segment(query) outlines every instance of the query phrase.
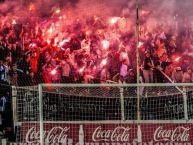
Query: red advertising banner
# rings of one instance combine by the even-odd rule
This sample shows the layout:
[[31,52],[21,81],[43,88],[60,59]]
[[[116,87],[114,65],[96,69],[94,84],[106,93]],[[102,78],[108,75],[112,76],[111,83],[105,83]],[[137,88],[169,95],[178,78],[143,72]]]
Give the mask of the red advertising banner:
[[[44,123],[44,130],[43,135],[45,144],[49,144],[47,145],[59,143],[68,144],[74,144],[74,142],[78,142],[80,124],[73,124],[55,123]],[[40,139],[40,127],[38,123],[22,123],[21,130],[21,141],[22,143],[33,144],[38,144]]]
[[92,124],[88,125],[84,125],[84,133],[86,141],[86,142],[93,143],[91,142],[98,143],[126,143],[130,142],[134,139],[137,138],[137,132],[136,125],[117,124],[98,124],[100,125],[95,124]]
[[[77,124],[55,123],[44,123],[44,131],[43,135],[45,144],[58,144],[56,143],[71,145],[178,145],[176,144],[183,145],[193,145],[193,128],[192,124],[177,124],[173,123],[163,124],[157,124],[151,123],[136,125],[138,124],[112,124],[114,123],[105,124],[101,123],[95,124],[90,123],[86,124]],[[40,139],[39,124],[31,123],[22,123],[21,128],[21,142],[25,143],[38,144]]]

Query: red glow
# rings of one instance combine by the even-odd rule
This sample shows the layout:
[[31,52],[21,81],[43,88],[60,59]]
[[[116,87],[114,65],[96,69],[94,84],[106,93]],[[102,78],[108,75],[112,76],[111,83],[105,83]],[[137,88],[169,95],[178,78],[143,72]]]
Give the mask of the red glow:
[[51,75],[55,75],[57,71],[55,70],[57,69],[53,69],[51,72]]
[[101,42],[104,49],[108,49],[110,45],[110,42],[108,40],[104,40]]
[[96,16],[94,18],[95,21],[98,21],[99,18]]
[[32,43],[28,46],[32,47],[36,47],[36,44],[34,43]]
[[122,56],[123,59],[129,58],[128,57],[127,53],[123,53]]
[[85,68],[86,67],[83,67],[79,69],[79,73],[83,73]]
[[34,10],[35,10],[35,6],[32,4],[31,3],[28,10],[30,11],[30,12]]
[[107,59],[103,59],[101,62],[101,66],[105,66],[107,63]]
[[110,24],[113,25],[117,23],[119,21],[120,17],[114,17],[110,19]]
[[55,38],[54,41],[54,46],[58,46],[57,45],[59,41],[58,38]]
[[16,20],[14,19],[13,18],[12,23],[13,25],[17,24]]
[[143,42],[139,42],[138,44],[138,48],[140,48],[143,44]]
[[84,33],[88,36],[88,34],[89,36],[91,32],[88,30]]
[[59,47],[62,47],[65,43],[70,42],[70,40],[72,39],[68,38],[66,39],[65,39],[59,43]]
[[178,57],[173,60],[176,62],[178,62],[181,58],[182,57]]
[[47,43],[48,44],[52,43],[51,42],[48,38]]
[[59,9],[58,9],[54,12],[57,14],[58,14],[62,11]]
[[53,32],[53,28],[51,26],[50,29],[49,28],[48,33],[52,34]]

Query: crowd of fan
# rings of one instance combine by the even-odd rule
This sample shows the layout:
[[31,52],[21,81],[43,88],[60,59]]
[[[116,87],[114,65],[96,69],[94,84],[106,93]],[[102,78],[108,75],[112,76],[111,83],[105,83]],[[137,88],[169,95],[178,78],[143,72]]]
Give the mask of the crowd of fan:
[[142,35],[141,36],[141,41],[145,43],[144,45],[140,46],[141,48],[146,50],[145,53],[142,66],[143,66],[142,70],[143,74],[144,82],[149,83],[192,83],[193,81],[193,77],[192,73],[193,65],[192,60],[193,54],[192,56],[193,48],[193,32],[188,24],[183,24],[180,28],[176,27],[176,28],[166,26],[160,27],[160,26],[152,32],[150,33],[142,32],[142,34],[146,34],[146,36]]
[[[37,85],[39,83],[94,83],[117,82],[136,83],[136,45],[135,32],[125,28],[121,30],[116,22],[112,25],[108,23],[102,18],[95,17],[93,18],[89,18],[85,23],[78,19],[68,26],[62,31],[48,40],[44,40],[45,35],[42,29],[29,23],[25,25],[21,23],[12,22],[0,23],[0,79],[1,83],[7,83],[12,85],[21,86]],[[191,29],[188,27],[183,27],[183,29],[173,28],[168,30],[167,26],[161,25],[157,26],[151,31],[146,28],[144,23],[140,28],[140,41],[137,47],[138,47],[140,54],[140,68],[141,82],[150,83],[180,82],[189,83],[193,82],[191,54],[193,47],[192,40],[193,38]],[[58,34],[63,36],[62,43],[57,41]]]

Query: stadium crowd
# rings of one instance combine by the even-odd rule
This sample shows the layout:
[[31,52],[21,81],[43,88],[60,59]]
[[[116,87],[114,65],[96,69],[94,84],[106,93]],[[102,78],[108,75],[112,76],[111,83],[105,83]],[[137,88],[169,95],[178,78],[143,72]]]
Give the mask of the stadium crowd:
[[[57,30],[57,26],[61,24],[61,17],[55,18],[50,24],[45,27],[38,25],[30,20],[25,24],[15,19],[11,19],[4,21],[0,21],[0,82],[18,86],[25,86],[36,85],[39,83],[103,83],[109,80],[116,82],[136,83],[136,47],[135,26],[131,29],[127,29],[127,18],[119,17],[105,18],[94,16],[85,20],[75,19],[71,24]],[[147,83],[155,83],[174,82],[178,83],[182,82],[186,83],[193,82],[192,67],[192,58],[193,42],[192,31],[188,25],[184,25],[182,29],[170,27],[164,24],[155,26],[151,31],[147,28],[145,23],[142,22],[140,28],[140,41],[138,47],[140,54],[140,60],[141,81]]]
[[[130,83],[136,83],[137,79],[136,66],[137,66],[136,57],[136,50],[139,49],[140,65],[140,83],[193,83],[193,65],[192,61],[193,55],[193,30],[190,23],[185,20],[181,23],[176,21],[171,25],[161,22],[151,27],[142,18],[140,22],[139,37],[139,43],[136,42],[136,29],[135,20],[126,16],[118,17],[108,17],[96,16],[72,19],[65,16],[58,8],[53,15],[45,20],[40,20],[32,17],[22,20],[22,18],[7,16],[0,16],[0,84],[19,86],[32,86],[41,83]],[[11,134],[10,117],[11,113],[10,105],[10,100],[9,89],[0,94],[0,135],[6,133],[14,138]],[[33,10],[32,6],[29,11]]]

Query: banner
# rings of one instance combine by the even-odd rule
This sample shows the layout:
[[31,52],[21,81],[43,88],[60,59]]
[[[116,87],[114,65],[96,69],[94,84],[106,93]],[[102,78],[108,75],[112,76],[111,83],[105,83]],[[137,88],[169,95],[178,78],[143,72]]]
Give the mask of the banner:
[[[95,124],[91,123],[85,124],[76,124],[58,123],[44,123],[44,143],[51,144],[57,144],[57,143],[69,145],[193,145],[193,128],[192,124],[178,124],[174,123],[162,124],[156,124],[152,123],[144,124],[140,124],[140,127],[136,124],[116,124],[110,123],[106,124],[100,123]],[[34,123],[30,123],[24,122],[21,126],[21,137],[22,135],[21,142],[23,143],[34,144],[38,144],[40,139],[39,125]]]
[[[71,144],[73,145],[73,142],[78,142],[77,134],[79,131],[79,125],[77,124],[68,124],[56,123],[52,124],[48,123],[45,123],[44,126],[43,139],[44,137],[44,143],[49,144],[47,145],[59,143],[67,144]],[[21,143],[34,144],[32,145],[39,144],[40,136],[39,124],[33,123],[22,123],[20,130],[20,136],[21,136],[19,140]]]

